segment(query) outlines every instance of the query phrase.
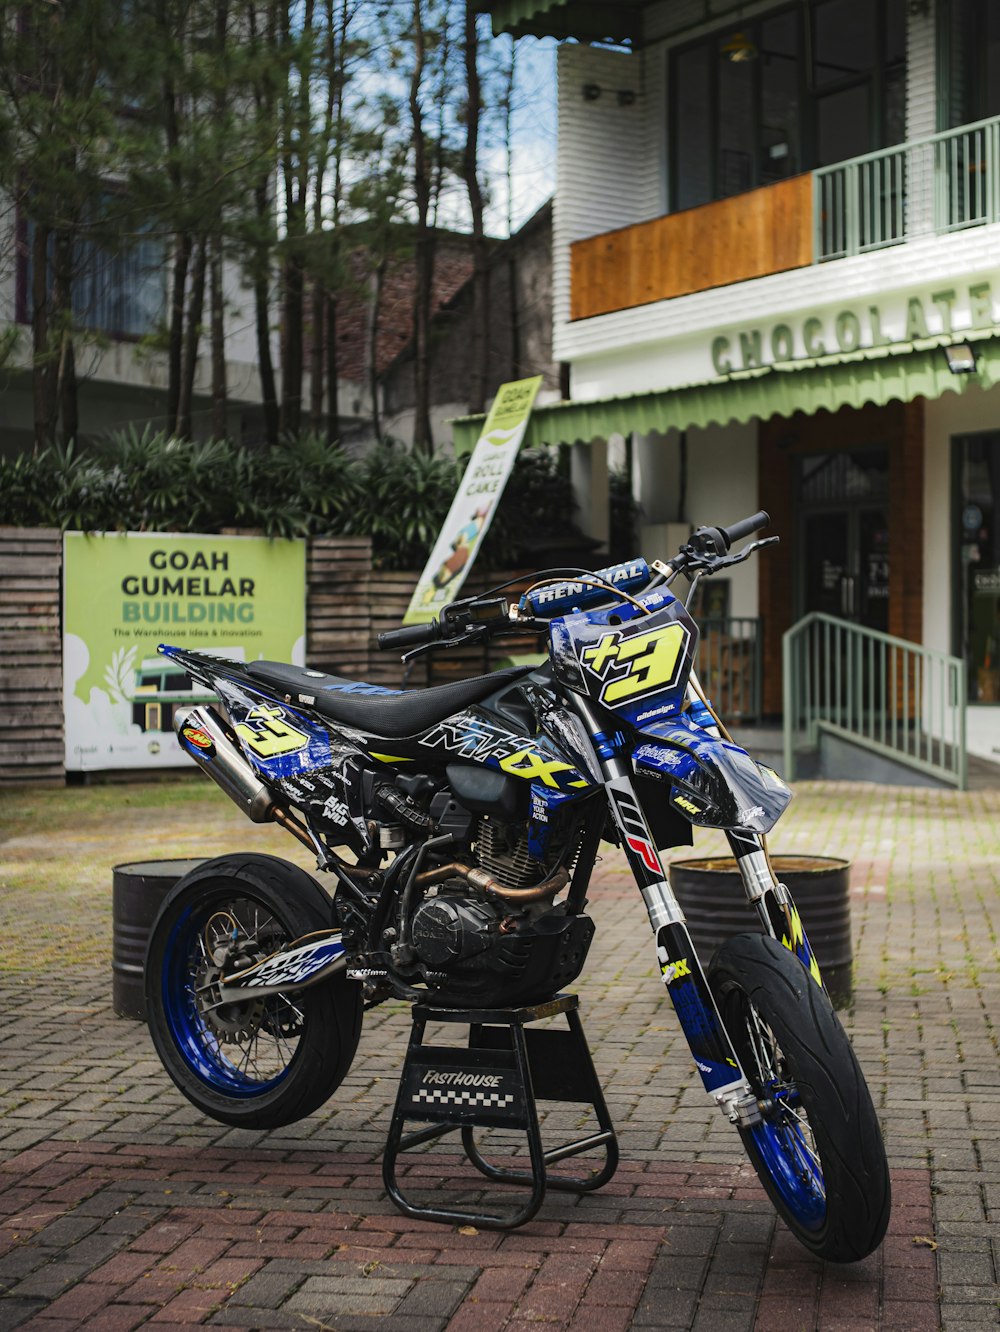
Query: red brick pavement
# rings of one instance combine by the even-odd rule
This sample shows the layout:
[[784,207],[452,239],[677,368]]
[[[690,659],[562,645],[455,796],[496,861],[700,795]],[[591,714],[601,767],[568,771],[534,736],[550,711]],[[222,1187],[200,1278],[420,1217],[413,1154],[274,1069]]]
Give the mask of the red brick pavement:
[[[8,1297],[0,1306],[0,1328],[86,1328],[122,1332],[147,1324],[158,1331],[195,1325],[256,1328],[363,1327],[412,1332],[515,1332],[544,1324],[547,1332],[690,1326],[693,1309],[716,1328],[937,1329],[935,1255],[926,1240],[932,1229],[930,1174],[922,1169],[894,1171],[895,1208],[888,1238],[877,1255],[847,1268],[822,1263],[809,1256],[776,1220],[749,1167],[625,1161],[615,1179],[614,1220],[608,1218],[608,1198],[549,1195],[538,1219],[513,1233],[479,1232],[409,1220],[372,1198],[379,1161],[348,1153],[76,1144],[46,1141],[0,1163],[0,1277]],[[408,1187],[432,1197],[470,1197],[470,1176],[456,1155],[435,1154],[400,1168]],[[274,1198],[312,1188],[309,1205],[260,1206],[254,1195],[262,1182]]]
[[[399,1217],[383,1194],[379,1159],[409,1026],[404,1008],[387,1005],[368,1013],[360,1051],[344,1085],[321,1112],[274,1134],[233,1132],[198,1115],[171,1086],[139,1025],[114,1018],[110,1009],[110,860],[194,853],[209,834],[217,851],[245,845],[253,830],[221,800],[210,828],[180,808],[151,820],[143,808],[122,815],[128,855],[112,851],[105,814],[74,812],[70,842],[53,835],[51,817],[74,793],[47,794],[35,833],[16,826],[0,867],[0,1330],[21,1329],[172,1327],[399,1329],[416,1332],[469,1328],[538,1331],[538,1319],[553,1329],[682,1328],[727,1332],[780,1327],[791,1332],[901,1332],[943,1325],[946,1332],[997,1324],[1000,1262],[1000,1094],[996,1016],[1000,1000],[1000,791],[953,793],[817,783],[804,785],[771,843],[776,854],[844,855],[853,859],[851,907],[855,956],[854,1003],[845,1020],[873,1092],[892,1167],[895,1201],[890,1233],[877,1254],[849,1269],[819,1264],[788,1236],[740,1155],[739,1141],[705,1096],[658,981],[644,912],[613,853],[604,855],[590,906],[599,929],[580,988],[585,1027],[622,1145],[622,1166],[607,1188],[582,1198],[551,1193],[536,1221],[514,1234],[468,1234]],[[438,1145],[433,1154],[413,1154],[401,1169],[408,1186],[474,1200],[479,1193]],[[74,892],[47,887],[44,857],[58,853],[81,860]]]

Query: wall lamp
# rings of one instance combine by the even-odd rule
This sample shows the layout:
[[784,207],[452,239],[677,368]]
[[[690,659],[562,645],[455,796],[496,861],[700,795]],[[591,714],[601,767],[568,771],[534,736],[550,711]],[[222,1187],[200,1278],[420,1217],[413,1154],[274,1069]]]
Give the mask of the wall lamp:
[[973,348],[967,341],[944,346],[943,351],[950,371],[954,374],[972,374],[976,372],[976,356]]
[[[581,88],[583,100],[589,102],[594,102],[600,99],[604,91],[612,91],[603,89],[597,83],[584,83]],[[615,92],[617,104],[622,107],[632,106],[636,100],[636,92],[632,89],[620,89]]]

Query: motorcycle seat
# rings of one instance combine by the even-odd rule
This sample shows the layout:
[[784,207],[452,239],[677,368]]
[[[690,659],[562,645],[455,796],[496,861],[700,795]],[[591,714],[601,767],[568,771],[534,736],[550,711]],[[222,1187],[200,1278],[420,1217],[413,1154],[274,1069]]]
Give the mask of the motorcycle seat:
[[249,675],[279,693],[288,702],[304,704],[329,719],[376,736],[398,739],[417,735],[465,708],[481,701],[496,691],[530,673],[533,668],[529,666],[495,671],[486,675],[425,689],[398,691],[278,662],[256,661],[246,665]]

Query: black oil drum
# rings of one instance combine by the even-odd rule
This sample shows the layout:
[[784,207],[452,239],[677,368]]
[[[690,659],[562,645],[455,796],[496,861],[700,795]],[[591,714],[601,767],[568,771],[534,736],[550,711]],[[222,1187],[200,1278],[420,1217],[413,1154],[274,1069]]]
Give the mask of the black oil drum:
[[145,1021],[146,1017],[144,986],[144,961],[151,926],[166,895],[178,880],[203,863],[203,859],[176,859],[125,864],[113,868],[113,937],[112,960],[113,982],[113,1008],[116,1015]]
[[[852,949],[849,890],[849,862],[834,858],[792,855],[771,857],[778,879],[785,884],[794,899],[832,1001],[838,1007],[848,1006],[852,996]],[[687,924],[703,964],[707,965],[717,947],[730,935],[760,929],[759,918],[747,901],[743,883],[732,857],[677,861],[669,866],[670,883],[685,913]]]

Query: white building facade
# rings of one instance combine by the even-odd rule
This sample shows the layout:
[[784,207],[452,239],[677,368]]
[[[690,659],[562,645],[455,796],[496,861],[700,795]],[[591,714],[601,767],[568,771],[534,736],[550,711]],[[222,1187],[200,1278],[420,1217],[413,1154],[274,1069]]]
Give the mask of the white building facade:
[[811,611],[824,612],[965,658],[970,750],[996,760],[1000,749],[1000,6],[985,0],[633,0],[613,5],[510,0],[489,5],[495,29],[568,38],[559,49],[559,138],[553,245],[554,355],[569,366],[570,401],[536,410],[528,440],[575,444],[577,472],[601,472],[609,435],[631,439],[634,488],[644,510],[646,554],[666,556],[667,524],[724,523],[766,507],[783,545],[732,572],[730,613],[762,617],[765,628],[765,713],[780,712],[780,634]]

